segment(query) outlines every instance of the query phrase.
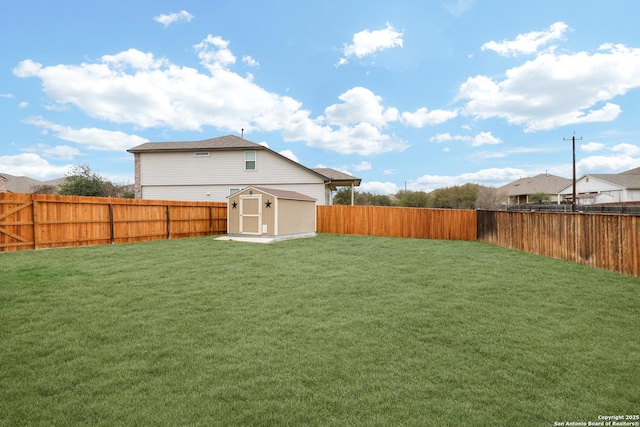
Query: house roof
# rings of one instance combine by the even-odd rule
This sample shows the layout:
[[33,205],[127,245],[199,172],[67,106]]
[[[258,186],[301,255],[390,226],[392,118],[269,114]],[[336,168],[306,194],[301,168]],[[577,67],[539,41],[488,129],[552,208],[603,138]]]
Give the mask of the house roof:
[[227,135],[219,137],[198,141],[168,142],[148,142],[126,150],[131,153],[156,152],[188,152],[204,150],[240,150],[244,149],[261,150],[269,151],[276,155],[281,157],[323,178],[324,182],[330,184],[332,189],[338,186],[360,186],[361,179],[330,168],[322,168],[310,169],[264,146],[234,135]]
[[329,168],[314,168],[313,170],[318,173],[328,178],[334,186],[349,186],[352,184],[355,186],[359,186],[361,183],[361,179],[337,170]]
[[42,181],[24,176],[15,176],[5,173],[0,174],[0,179],[4,178],[6,190],[10,193],[26,193],[24,194],[32,193],[35,187],[50,185],[56,187],[60,185],[64,182],[65,178],[60,178],[46,181]]
[[640,188],[640,175],[630,174],[589,174],[585,176],[587,176],[599,179],[625,188],[632,189],[636,189]]
[[640,167],[623,172],[622,172],[618,175],[640,175]]
[[568,185],[572,183],[572,180],[558,176],[547,174],[540,174],[534,177],[525,177],[500,187],[500,190],[505,191],[508,196],[527,195],[539,193],[556,194]]
[[126,150],[131,153],[148,152],[181,151],[216,150],[253,149],[267,149],[263,146],[234,135],[227,135],[225,136],[198,141],[166,142],[148,142]]
[[[284,199],[295,200],[312,201],[316,202],[316,199],[306,195],[297,192],[256,186],[250,186],[243,189],[240,193],[244,193],[250,189],[254,189],[270,195],[277,198]],[[233,195],[226,197],[228,198],[233,197]]]
[[[579,181],[587,177],[592,177],[609,183],[622,188],[631,189],[640,189],[640,167],[632,169],[616,174],[588,174],[584,175],[577,180]],[[560,192],[568,191],[568,185],[558,191]]]

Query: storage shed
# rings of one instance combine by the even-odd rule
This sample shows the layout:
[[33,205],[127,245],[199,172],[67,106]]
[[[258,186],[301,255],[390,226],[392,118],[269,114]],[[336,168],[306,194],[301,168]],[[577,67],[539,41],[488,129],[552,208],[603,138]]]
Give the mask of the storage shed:
[[229,236],[241,237],[281,239],[316,236],[316,199],[296,192],[255,186],[250,186],[228,197],[228,223],[227,230]]

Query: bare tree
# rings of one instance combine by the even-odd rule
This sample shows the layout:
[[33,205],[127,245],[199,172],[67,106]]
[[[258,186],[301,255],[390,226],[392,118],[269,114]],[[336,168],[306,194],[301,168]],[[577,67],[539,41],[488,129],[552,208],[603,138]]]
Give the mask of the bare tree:
[[477,200],[476,201],[476,209],[492,210],[496,210],[503,209],[508,197],[506,191],[502,190],[502,191],[494,187],[488,187],[482,186],[479,191]]

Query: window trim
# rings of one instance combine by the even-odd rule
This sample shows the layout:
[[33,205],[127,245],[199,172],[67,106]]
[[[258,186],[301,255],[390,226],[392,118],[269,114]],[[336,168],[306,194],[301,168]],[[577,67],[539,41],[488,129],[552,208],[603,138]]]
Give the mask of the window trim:
[[[247,171],[256,171],[257,169],[257,152],[256,150],[252,150],[250,151],[245,151],[244,154],[244,170]],[[251,160],[247,158],[248,153],[249,154],[252,153],[253,155],[253,159]],[[253,168],[248,168],[248,165],[251,161],[253,164]]]

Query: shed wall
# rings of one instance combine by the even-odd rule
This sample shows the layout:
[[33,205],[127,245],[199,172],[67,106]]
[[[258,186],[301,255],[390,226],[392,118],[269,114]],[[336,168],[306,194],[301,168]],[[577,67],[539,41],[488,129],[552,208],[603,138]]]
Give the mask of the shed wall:
[[280,199],[278,206],[278,235],[293,234],[316,231],[316,209],[315,202],[311,201],[290,200]]
[[[254,189],[252,189],[254,195],[261,195],[262,199],[261,204],[261,218],[260,222],[261,230],[264,230],[263,226],[266,226],[266,230],[261,234],[264,236],[279,236],[312,232],[316,232],[316,205],[315,201],[310,201],[283,199],[275,197],[270,194]],[[240,234],[241,208],[241,198],[248,195],[245,190],[228,198],[228,234],[236,235]],[[270,202],[270,207],[267,207],[267,202]],[[236,203],[236,208],[233,208],[233,203]]]

